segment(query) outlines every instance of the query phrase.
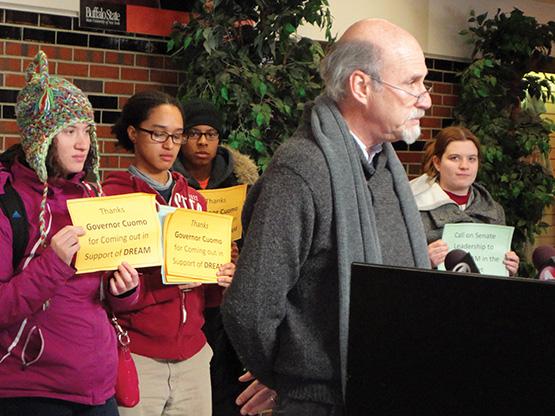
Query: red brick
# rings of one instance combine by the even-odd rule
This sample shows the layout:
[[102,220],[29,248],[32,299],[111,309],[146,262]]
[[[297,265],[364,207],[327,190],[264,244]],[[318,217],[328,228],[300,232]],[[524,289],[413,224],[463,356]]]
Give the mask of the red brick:
[[0,42],[0,54],[3,55],[5,54],[4,49],[5,44],[4,42]]
[[105,63],[109,63],[113,64],[133,66],[135,63],[134,55],[132,54],[113,52],[109,52],[107,51],[105,55]]
[[112,136],[111,130],[111,126],[101,125],[97,125],[96,128],[97,132],[97,136],[101,138],[105,137],[107,138],[111,138]]
[[110,82],[108,81],[104,83],[104,92],[107,94],[123,94],[132,95],[134,90],[134,83],[116,82]]
[[100,166],[104,168],[118,168],[119,166],[119,160],[118,156],[102,156],[101,154],[100,161]]
[[430,95],[431,97],[432,105],[441,105],[442,101],[442,96],[438,94],[432,94]]
[[119,67],[115,66],[99,65],[90,65],[90,75],[92,79],[101,78],[106,78],[119,79]]
[[[23,59],[22,63],[22,67],[23,69],[27,69],[28,67],[32,62],[32,60],[30,59]],[[49,62],[49,69],[50,73],[55,73],[55,63],[53,63]]]
[[24,75],[18,74],[12,74],[6,73],[8,74],[5,74],[4,82],[4,86],[9,87],[15,87],[20,88],[25,87],[26,83]]
[[4,149],[6,149],[12,146],[12,145],[20,143],[20,137],[18,136],[6,136],[4,140]]
[[118,108],[122,109],[127,102],[128,101],[128,97],[118,97]]
[[443,96],[442,101],[443,105],[452,106],[456,106],[458,102],[458,96]]
[[67,63],[59,62],[57,64],[57,75],[68,75],[73,76],[88,77],[88,65],[84,64]]
[[25,56],[26,57],[31,57],[35,56],[38,51],[38,47],[37,45],[17,43],[11,42],[6,42],[6,55],[15,55],[19,57]]
[[164,57],[160,56],[143,55],[139,54],[135,56],[135,66],[153,68],[164,68]]
[[441,128],[441,119],[437,118],[431,118],[425,117],[419,120],[422,127],[435,128]]
[[15,120],[0,120],[0,131],[4,134],[18,134],[19,130]]
[[433,89],[434,93],[451,94],[452,94],[453,90],[453,86],[452,84],[438,83],[434,83],[433,85]]
[[440,117],[451,118],[452,116],[452,107],[444,107],[434,106],[430,109],[432,110],[432,115],[436,117]]
[[127,80],[148,81],[149,79],[149,71],[145,69],[125,68],[121,68],[121,79],[123,80]]
[[132,163],[134,159],[132,158],[134,157],[120,157],[119,162],[120,160],[119,167],[121,168],[127,169]]
[[398,150],[397,154],[402,163],[420,163],[422,159],[423,155],[423,152],[399,151]]
[[55,46],[51,46],[41,45],[39,48],[45,52],[49,59],[58,59],[63,60],[72,61],[73,57],[73,49],[67,47]]
[[21,66],[21,59],[0,57],[0,71],[7,71],[20,72],[22,71]]
[[153,82],[157,82],[167,84],[173,84],[175,85],[177,81],[177,73],[174,71],[167,71],[151,70],[150,73],[150,81]]
[[121,147],[118,147],[118,142],[113,140],[106,140],[104,141],[103,142],[103,153],[114,153],[121,152]]
[[74,49],[74,60],[79,61],[100,64],[104,63],[104,52],[96,50],[80,49]]
[[135,83],[135,93],[152,90],[159,90],[160,88],[159,86],[151,84]]
[[423,140],[427,140],[431,139],[431,130],[427,129],[422,129],[422,133],[421,138]]

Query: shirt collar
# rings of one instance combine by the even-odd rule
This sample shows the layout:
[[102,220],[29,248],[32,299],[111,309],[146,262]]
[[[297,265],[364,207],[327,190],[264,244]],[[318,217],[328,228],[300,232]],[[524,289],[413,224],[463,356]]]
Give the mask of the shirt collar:
[[350,131],[350,132],[353,137],[358,145],[361,149],[366,159],[371,164],[374,157],[374,156],[382,151],[382,143],[379,143],[369,148],[366,147],[366,146],[358,136],[351,130]]

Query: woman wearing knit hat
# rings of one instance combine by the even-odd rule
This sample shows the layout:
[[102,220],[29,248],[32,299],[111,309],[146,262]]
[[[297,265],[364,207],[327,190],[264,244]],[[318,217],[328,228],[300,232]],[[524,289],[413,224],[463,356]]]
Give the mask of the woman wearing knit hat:
[[[134,408],[120,408],[120,415],[153,415],[212,416],[209,365],[212,351],[202,330],[205,306],[217,306],[221,300],[222,288],[216,285],[203,285],[195,283],[187,285],[163,285],[160,266],[141,269],[141,299],[128,313],[118,313],[119,321],[131,338],[131,349],[138,372],[141,392],[141,402]],[[198,210],[206,210],[206,203],[203,197],[188,185],[187,181],[181,174],[169,171],[186,137],[183,132],[183,118],[180,105],[173,97],[158,91],[147,91],[135,94],[126,102],[119,119],[112,129],[120,145],[134,153],[134,160],[127,172],[114,172],[107,177],[104,183],[104,189],[107,194],[116,194],[140,192],[155,194],[158,204]],[[220,267],[218,281],[220,286],[227,287],[231,282],[235,267],[231,262]]]
[[[82,228],[71,225],[66,203],[68,199],[96,196],[98,191],[84,180],[88,173],[98,179],[98,155],[93,110],[89,101],[79,89],[64,79],[49,75],[46,55],[40,51],[26,72],[27,85],[19,92],[16,107],[17,122],[21,132],[21,144],[12,150],[13,160],[0,164],[0,194],[11,185],[21,198],[27,216],[28,242],[22,261],[14,267],[9,260],[0,263],[0,383],[0,407],[2,415],[108,415],[118,415],[114,395],[117,362],[116,334],[101,303],[102,273],[75,274],[73,258],[79,247],[78,238],[85,234]],[[122,298],[115,298],[135,288],[138,283],[138,272],[124,262],[110,278],[108,300],[119,306],[133,303],[138,294],[133,292]],[[13,256],[11,220],[0,214],[0,242],[5,258]]]

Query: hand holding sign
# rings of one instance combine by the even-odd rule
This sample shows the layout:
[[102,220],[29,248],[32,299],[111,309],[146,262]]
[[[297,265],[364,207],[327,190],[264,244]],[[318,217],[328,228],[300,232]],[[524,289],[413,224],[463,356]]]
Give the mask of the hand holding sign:
[[86,234],[80,238],[75,266],[78,273],[106,270],[116,270],[123,260],[137,268],[162,265],[162,254],[160,240],[160,226],[155,204],[155,194],[134,193],[107,197],[73,199],[67,202],[70,215],[74,225],[82,227]]
[[[443,231],[442,239],[448,246],[451,251],[456,249],[463,250],[471,254],[482,274],[507,276],[508,272],[504,265],[505,253],[509,252],[514,227],[479,223],[458,223],[456,224],[446,224]],[[446,270],[440,264],[440,270]]]
[[83,236],[85,232],[82,227],[67,225],[60,230],[51,238],[50,246],[55,253],[67,264],[70,265],[74,255],[76,254],[80,247],[79,242],[79,237]]
[[[217,273],[221,265],[230,263],[231,251],[231,231],[232,217],[228,216],[178,208],[164,218],[164,250],[165,256],[164,271],[164,283],[186,283],[194,281],[199,281],[205,283],[217,283]],[[229,276],[229,272],[225,271],[222,276]]]

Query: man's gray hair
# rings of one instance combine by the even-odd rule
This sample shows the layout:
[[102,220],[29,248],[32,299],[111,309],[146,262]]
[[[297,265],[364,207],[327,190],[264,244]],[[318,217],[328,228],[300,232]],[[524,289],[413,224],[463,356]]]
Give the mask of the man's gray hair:
[[321,77],[324,81],[326,94],[336,102],[342,101],[346,93],[347,81],[350,75],[356,70],[360,70],[376,80],[381,80],[380,76],[382,65],[382,52],[380,48],[371,42],[363,41],[346,41],[337,43],[332,51],[321,61],[320,70]]

